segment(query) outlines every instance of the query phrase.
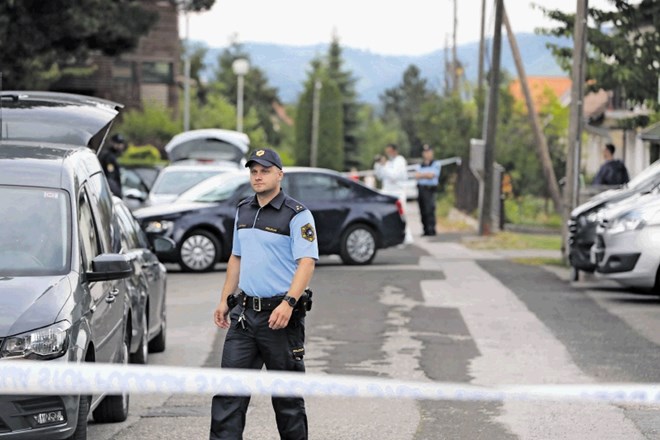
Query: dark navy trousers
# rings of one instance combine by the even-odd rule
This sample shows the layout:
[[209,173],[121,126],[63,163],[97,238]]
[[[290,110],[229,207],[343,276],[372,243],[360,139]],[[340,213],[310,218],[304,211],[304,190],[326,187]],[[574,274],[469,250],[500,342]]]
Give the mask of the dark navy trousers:
[[436,235],[436,187],[434,186],[418,185],[418,202],[423,228],[424,235]]
[[[295,371],[304,372],[304,318],[297,316],[299,312],[294,312],[287,327],[279,330],[273,330],[268,327],[268,321],[271,311],[257,312],[249,308],[244,309],[245,323],[245,330],[237,321],[243,306],[239,305],[230,312],[231,324],[226,336],[221,363],[222,368],[235,368],[260,369],[265,365],[268,370]],[[235,440],[242,439],[250,397],[215,395],[212,401],[212,414],[210,440]],[[307,419],[303,397],[272,397],[272,404],[276,417],[277,426],[281,439],[292,440],[306,440],[308,436]]]

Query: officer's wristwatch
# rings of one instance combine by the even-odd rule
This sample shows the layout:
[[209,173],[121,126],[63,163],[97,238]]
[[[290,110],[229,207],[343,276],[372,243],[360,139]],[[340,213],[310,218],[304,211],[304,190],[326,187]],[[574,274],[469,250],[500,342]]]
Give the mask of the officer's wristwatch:
[[295,307],[297,303],[297,299],[291,296],[287,295],[283,298],[283,301],[287,302],[290,307],[293,308]]

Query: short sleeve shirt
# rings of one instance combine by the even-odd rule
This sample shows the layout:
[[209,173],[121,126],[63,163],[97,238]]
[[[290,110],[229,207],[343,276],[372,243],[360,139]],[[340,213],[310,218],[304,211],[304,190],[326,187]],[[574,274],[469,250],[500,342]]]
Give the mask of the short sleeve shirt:
[[423,173],[432,172],[434,173],[434,177],[430,179],[427,178],[423,179],[418,179],[418,185],[427,186],[431,186],[436,187],[440,176],[441,170],[440,162],[435,160],[428,164],[424,163],[417,165],[416,170]]
[[318,260],[318,246],[314,219],[310,211],[299,202],[291,198],[282,191],[264,207],[259,206],[256,196],[246,199],[239,204],[236,216],[232,253],[240,258],[239,288],[249,295],[265,298],[284,294],[289,288],[300,258],[308,257]]

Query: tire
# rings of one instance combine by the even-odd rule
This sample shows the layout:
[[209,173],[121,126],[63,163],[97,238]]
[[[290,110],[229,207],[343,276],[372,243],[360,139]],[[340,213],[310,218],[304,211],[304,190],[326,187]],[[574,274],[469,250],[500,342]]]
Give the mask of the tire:
[[[101,423],[111,423],[122,422],[127,419],[129,410],[129,395],[125,393],[120,395],[109,395],[104,398],[99,405],[93,412],[94,421]],[[129,357],[129,345],[127,340],[124,340],[123,349],[123,363],[127,365]]]
[[140,342],[137,352],[130,355],[130,363],[139,364],[147,364],[148,360],[149,347],[148,332],[149,328],[148,327],[147,310],[148,304],[146,304],[144,312],[142,314],[141,323],[140,323],[142,331],[141,333]]
[[575,282],[578,281],[580,276],[579,277],[580,272],[575,266],[571,266],[570,276],[570,280]]
[[161,328],[158,334],[149,342],[148,346],[149,352],[154,353],[159,353],[165,351],[166,347],[166,335],[167,325],[166,316],[165,305],[163,305],[163,311],[161,321]]
[[79,402],[78,413],[78,418],[75,431],[67,440],[87,440],[87,419],[89,414],[90,404],[90,400],[89,396],[80,396]]
[[190,272],[205,272],[212,271],[221,253],[220,241],[210,232],[203,230],[195,230],[186,235],[179,248],[179,262],[183,271]]
[[363,265],[370,264],[373,260],[377,251],[376,242],[376,236],[373,230],[368,226],[360,224],[356,224],[349,227],[342,235],[340,246],[340,256],[344,264],[351,265]]

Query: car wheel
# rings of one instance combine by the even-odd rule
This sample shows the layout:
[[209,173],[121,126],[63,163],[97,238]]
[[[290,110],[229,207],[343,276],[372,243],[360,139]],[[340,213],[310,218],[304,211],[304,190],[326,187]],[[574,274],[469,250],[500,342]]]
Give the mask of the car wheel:
[[148,327],[147,310],[148,304],[146,304],[144,312],[142,313],[141,326],[141,333],[140,344],[138,348],[137,352],[130,355],[130,362],[136,364],[146,364],[148,359],[149,348],[148,333]]
[[218,240],[212,233],[202,230],[196,230],[189,233],[182,242],[179,251],[179,263],[184,271],[193,272],[202,272],[209,271],[213,269],[220,253],[220,244]]
[[340,256],[345,265],[365,265],[371,263],[376,254],[376,238],[375,234],[371,228],[365,225],[358,224],[350,226],[343,234],[341,241]]
[[69,437],[69,440],[87,440],[87,420],[89,412],[90,406],[90,396],[80,396],[78,410],[78,418],[75,431],[74,431],[73,435]]
[[[164,351],[166,347],[166,329],[167,325],[165,308],[163,311],[161,321],[161,328],[159,332],[149,343],[148,348],[151,353],[159,353]],[[162,306],[165,307],[165,305]]]
[[[122,422],[127,419],[129,410],[129,396],[126,392],[119,395],[109,395],[104,398],[99,405],[93,412],[94,421],[101,423],[109,423]],[[124,340],[123,347],[122,360],[123,364],[127,364],[129,357],[129,345],[127,340]]]

